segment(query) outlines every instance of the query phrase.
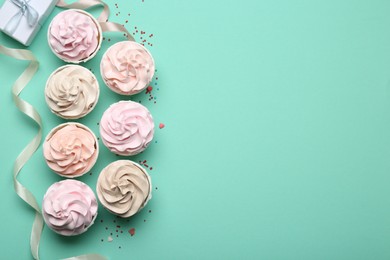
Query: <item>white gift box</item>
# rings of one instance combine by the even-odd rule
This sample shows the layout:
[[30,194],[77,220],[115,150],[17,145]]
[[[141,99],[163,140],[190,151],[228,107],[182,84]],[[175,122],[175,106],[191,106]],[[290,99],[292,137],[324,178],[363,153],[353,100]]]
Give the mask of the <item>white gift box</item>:
[[30,45],[32,41],[55,6],[58,0],[6,0],[0,8],[0,30],[14,39],[26,46]]

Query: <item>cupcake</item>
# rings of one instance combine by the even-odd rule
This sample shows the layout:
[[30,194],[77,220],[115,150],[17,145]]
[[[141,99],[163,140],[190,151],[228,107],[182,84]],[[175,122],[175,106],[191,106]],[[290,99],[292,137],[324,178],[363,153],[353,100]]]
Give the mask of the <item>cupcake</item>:
[[66,62],[75,63],[86,62],[95,56],[100,47],[102,40],[102,31],[100,26],[96,19],[88,13],[84,11],[76,9],[72,9],[63,11],[56,15],[49,26],[48,33],[48,41],[50,47],[56,56]]
[[98,207],[96,198],[90,187],[80,181],[74,180],[62,180],[64,181],[57,182],[50,186],[43,198],[42,209],[43,217],[48,227],[57,233],[66,236],[78,235],[85,232],[94,222],[97,216],[97,211]]
[[151,55],[147,49],[138,43],[131,41],[124,41],[115,44],[108,49],[103,56],[100,67],[103,80],[108,87],[115,92],[124,95],[134,95],[144,90],[152,80],[155,69],[154,61]]
[[98,143],[96,138],[92,131],[87,127],[78,123],[66,123],[58,126],[51,130],[44,141],[43,148],[44,157],[48,166],[59,175],[63,177],[67,177],[71,178],[78,177],[88,172],[94,165],[97,159],[99,150],[98,149]]
[[123,218],[129,217],[140,211],[147,203],[151,198],[151,193],[152,189],[150,176],[148,174],[140,165],[129,160],[119,160],[110,164],[102,170],[98,178],[96,191],[97,191],[98,198],[102,205],[110,212]]
[[51,74],[46,84],[45,93],[46,102],[53,113],[65,119],[77,119],[83,117],[93,110],[99,98],[99,85],[95,75],[87,69],[78,65],[67,65],[59,68]]
[[103,114],[100,124],[100,135],[105,146],[114,153],[125,156],[135,155],[145,150],[153,138],[154,130],[154,123],[151,115],[147,108],[137,102],[129,101],[121,101],[111,105]]

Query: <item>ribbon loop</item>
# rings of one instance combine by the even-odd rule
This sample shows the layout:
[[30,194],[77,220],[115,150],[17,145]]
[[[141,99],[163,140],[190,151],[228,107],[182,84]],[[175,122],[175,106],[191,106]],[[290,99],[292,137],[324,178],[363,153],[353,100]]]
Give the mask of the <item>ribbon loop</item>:
[[26,15],[27,20],[28,24],[30,27],[34,27],[38,22],[39,15],[37,11],[27,3],[29,2],[25,0],[11,0],[11,2],[17,6],[20,10],[9,20],[5,28],[6,32],[12,35],[16,30],[21,21],[23,16]]
[[65,0],[59,0],[57,4],[58,7],[70,9],[80,9],[84,10],[97,6],[103,6],[103,10],[98,19],[99,22],[103,22],[108,21],[109,16],[110,14],[110,10],[106,3],[102,1],[98,0],[80,0],[70,4],[67,4]]

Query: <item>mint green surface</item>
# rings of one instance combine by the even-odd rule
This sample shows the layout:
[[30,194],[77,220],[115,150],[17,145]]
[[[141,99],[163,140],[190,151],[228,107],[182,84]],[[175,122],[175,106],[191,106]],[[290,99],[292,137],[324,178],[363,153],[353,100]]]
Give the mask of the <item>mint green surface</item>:
[[[363,1],[359,0],[330,1],[308,0],[189,1],[177,0],[155,1],[132,0],[119,2],[107,1],[112,9],[112,21],[123,23],[128,18],[127,28],[132,31],[135,27],[153,34],[151,51],[157,64],[158,85],[153,89],[156,105],[143,93],[131,98],[144,104],[151,110],[157,125],[162,122],[167,126],[163,129],[156,128],[155,143],[133,160],[147,160],[152,167],[153,198],[145,209],[129,221],[117,219],[100,206],[97,223],[86,233],[76,238],[64,238],[45,228],[42,236],[40,255],[42,259],[55,259],[95,252],[113,259],[301,259],[390,259],[390,2],[382,0]],[[13,105],[10,93],[12,83],[27,65],[0,55],[1,186],[0,243],[0,259],[30,259],[29,240],[34,212],[14,194],[11,175],[12,162],[37,131],[36,126]],[[45,103],[43,93],[45,82],[50,73],[63,63],[50,52],[46,39],[47,22],[29,49],[33,51],[42,63],[39,72],[21,96],[37,107],[43,118],[45,135],[54,126],[65,121],[51,114]],[[40,148],[23,170],[19,178],[41,201],[46,189],[61,178],[51,172],[45,163]],[[105,87],[98,73],[101,89],[101,98],[93,113],[81,120],[98,135],[98,122],[104,110],[112,103],[125,98],[115,94]],[[94,188],[100,169],[116,159],[101,143],[99,161],[91,172],[80,179]],[[113,43],[124,39],[119,34],[108,34],[112,41],[104,41],[100,53],[85,66],[98,72],[101,55]],[[0,33],[0,43],[10,47],[22,46]],[[108,243],[106,225],[113,233],[114,242]],[[124,233],[116,238],[115,224],[120,224]],[[136,235],[132,237],[126,231],[132,227],[136,228]],[[60,11],[57,7],[49,20]]]

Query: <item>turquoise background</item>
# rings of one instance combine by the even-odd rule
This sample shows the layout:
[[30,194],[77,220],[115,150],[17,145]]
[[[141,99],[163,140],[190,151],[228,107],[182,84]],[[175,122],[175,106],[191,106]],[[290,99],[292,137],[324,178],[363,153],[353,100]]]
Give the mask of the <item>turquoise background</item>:
[[[153,198],[146,208],[128,221],[116,219],[100,206],[97,222],[87,233],[75,238],[63,238],[44,228],[40,254],[42,259],[56,259],[94,252],[118,259],[390,259],[390,21],[390,2],[383,0],[262,0],[232,1],[132,0],[119,2],[107,1],[112,9],[111,21],[123,23],[133,32],[136,27],[153,35],[148,46],[156,61],[158,79],[153,82],[156,105],[144,92],[131,98],[150,108],[157,124],[164,123],[166,128],[156,129],[155,142],[143,154],[133,157],[134,161],[145,160],[152,166]],[[2,259],[30,259],[29,238],[34,212],[14,194],[11,173],[13,160],[37,131],[37,127],[14,107],[10,93],[11,85],[27,64],[0,55],[0,91],[1,150],[0,154],[1,226],[0,246]],[[21,96],[39,109],[44,121],[44,133],[64,121],[51,114],[45,103],[43,93],[45,82],[50,73],[63,63],[50,52],[46,40],[47,22],[29,49],[33,51],[42,63],[39,72]],[[39,150],[22,171],[19,179],[41,200],[47,188],[61,178],[49,171]],[[105,86],[97,73],[101,85],[101,97],[95,110],[81,121],[98,134],[97,124],[104,110],[112,103],[125,98],[113,93]],[[100,169],[116,159],[101,143],[99,161],[90,173],[80,178],[94,189]],[[111,44],[124,39],[120,34],[108,34],[97,57],[84,66],[97,72],[102,54]],[[0,43],[10,47],[23,47],[0,33]],[[134,226],[136,233],[132,238],[126,231]],[[120,225],[123,233],[115,233],[116,225]],[[115,241],[106,242],[111,231]],[[57,7],[49,20],[60,11]]]

